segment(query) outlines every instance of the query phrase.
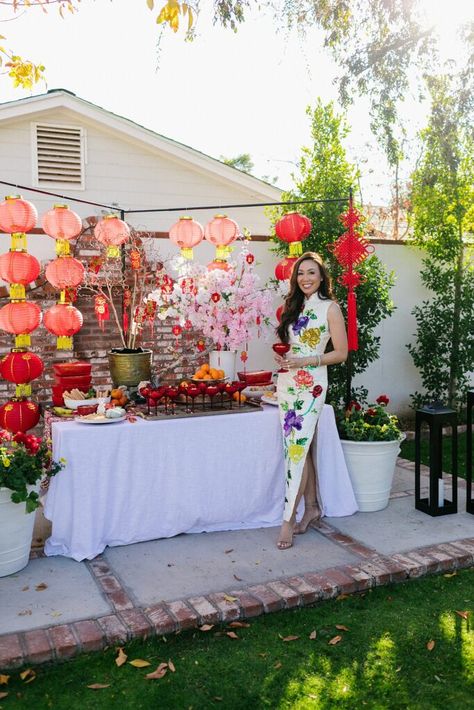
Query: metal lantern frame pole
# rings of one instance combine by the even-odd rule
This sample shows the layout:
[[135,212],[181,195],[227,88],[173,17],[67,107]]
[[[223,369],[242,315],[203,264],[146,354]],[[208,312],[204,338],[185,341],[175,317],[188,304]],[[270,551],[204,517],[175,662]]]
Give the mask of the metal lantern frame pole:
[[467,394],[467,402],[466,441],[466,511],[469,513],[474,514],[474,503],[472,482],[473,476],[473,458],[472,435],[472,417],[474,405],[474,390],[469,390]]

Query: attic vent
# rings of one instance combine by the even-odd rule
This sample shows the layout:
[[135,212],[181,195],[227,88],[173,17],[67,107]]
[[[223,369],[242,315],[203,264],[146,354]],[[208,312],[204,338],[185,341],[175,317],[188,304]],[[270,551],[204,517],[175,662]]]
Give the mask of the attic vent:
[[67,187],[79,189],[84,189],[84,130],[80,127],[45,124],[35,124],[33,133],[35,148],[36,184],[40,186],[58,187]]

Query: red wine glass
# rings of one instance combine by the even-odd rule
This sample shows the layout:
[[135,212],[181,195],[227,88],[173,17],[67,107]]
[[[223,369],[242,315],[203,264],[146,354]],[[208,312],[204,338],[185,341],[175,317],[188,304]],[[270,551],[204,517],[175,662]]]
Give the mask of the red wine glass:
[[[290,344],[282,343],[273,343],[272,348],[276,354],[282,357],[289,352],[291,347]],[[276,372],[281,373],[285,373],[289,371],[282,367]]]
[[240,381],[236,381],[232,383],[236,390],[239,394],[238,396],[239,408],[241,405],[241,392],[247,387],[247,383],[245,382]]
[[179,389],[176,387],[171,386],[166,389],[166,396],[170,398],[171,404],[171,414],[175,414],[175,401],[179,394]]
[[200,390],[198,387],[194,386],[190,386],[187,391],[188,396],[191,397],[192,401],[192,411],[194,414],[195,398],[201,394]]
[[206,394],[209,396],[211,405],[211,410],[213,407],[213,400],[214,396],[219,392],[218,387],[215,385],[208,385],[206,390]]
[[226,389],[227,383],[223,382],[221,382],[217,384],[218,390],[221,396],[221,408],[223,408],[224,399],[224,395],[226,391]]
[[230,407],[228,408],[232,409],[233,396],[237,389],[234,385],[234,383],[228,383],[226,386],[226,392],[228,393],[229,397]]
[[202,405],[203,411],[205,408],[205,396],[208,384],[202,382],[197,385],[197,386],[202,395]]

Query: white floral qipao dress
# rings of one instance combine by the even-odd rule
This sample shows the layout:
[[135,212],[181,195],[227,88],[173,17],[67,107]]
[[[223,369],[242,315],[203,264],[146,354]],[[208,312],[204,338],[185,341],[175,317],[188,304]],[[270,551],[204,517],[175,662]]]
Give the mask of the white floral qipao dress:
[[[327,386],[327,366],[309,366],[301,369],[294,369],[278,375],[277,394],[282,428],[286,473],[284,520],[289,521],[293,513],[296,498],[300,485],[304,464],[312,442],[316,426],[325,401]],[[327,315],[328,310],[333,301],[329,299],[323,301],[316,292],[306,300],[302,311],[296,322],[289,326],[289,342],[291,346],[290,353],[298,357],[312,357],[323,354],[330,337]]]

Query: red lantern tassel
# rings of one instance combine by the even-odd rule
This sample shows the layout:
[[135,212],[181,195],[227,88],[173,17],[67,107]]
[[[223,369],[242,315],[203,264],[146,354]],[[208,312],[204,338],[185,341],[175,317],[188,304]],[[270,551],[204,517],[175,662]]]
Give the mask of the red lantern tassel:
[[358,350],[357,312],[356,299],[355,292],[351,289],[348,293],[347,306],[347,319],[348,341],[348,351]]

